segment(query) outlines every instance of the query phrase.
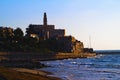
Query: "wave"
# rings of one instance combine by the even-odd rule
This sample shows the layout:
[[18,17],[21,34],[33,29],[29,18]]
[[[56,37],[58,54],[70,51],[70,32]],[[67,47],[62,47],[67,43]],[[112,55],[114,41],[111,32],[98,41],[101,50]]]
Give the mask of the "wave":
[[116,55],[103,55],[105,54],[100,55],[102,54],[98,55],[94,58],[86,58],[80,59],[82,58],[76,59],[67,59],[63,60],[51,61],[42,62],[45,64],[52,66],[53,67],[48,67],[43,69],[54,73],[54,75],[61,77],[64,80],[120,80],[120,54]]

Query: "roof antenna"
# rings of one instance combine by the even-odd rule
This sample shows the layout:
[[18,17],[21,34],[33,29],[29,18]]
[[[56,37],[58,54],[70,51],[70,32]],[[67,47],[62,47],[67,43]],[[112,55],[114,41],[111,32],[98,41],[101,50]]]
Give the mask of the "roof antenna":
[[89,35],[89,48],[91,48],[91,35]]

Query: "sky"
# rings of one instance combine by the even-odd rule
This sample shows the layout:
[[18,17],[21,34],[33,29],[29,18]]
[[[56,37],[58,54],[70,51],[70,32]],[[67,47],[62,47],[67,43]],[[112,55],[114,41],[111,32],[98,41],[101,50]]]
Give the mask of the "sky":
[[84,43],[84,47],[90,47],[90,41],[91,43],[91,47],[95,50],[120,50],[120,0],[0,0],[0,26],[16,28],[19,27],[25,32],[25,30],[29,25],[30,24],[42,24],[43,20],[43,13],[46,12],[47,14],[48,20],[48,24],[54,24],[57,29],[65,29],[66,31],[66,35],[71,35],[75,37],[77,39]]

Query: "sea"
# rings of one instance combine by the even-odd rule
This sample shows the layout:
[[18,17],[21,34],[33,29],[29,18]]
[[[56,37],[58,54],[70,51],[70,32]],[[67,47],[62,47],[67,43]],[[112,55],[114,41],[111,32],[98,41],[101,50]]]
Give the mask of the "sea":
[[45,64],[46,65],[51,66],[49,67],[44,68],[40,69],[43,70],[48,71],[54,73],[48,76],[53,76],[62,78],[64,80],[120,80],[120,53],[116,52],[118,53],[113,52],[113,55],[111,52],[113,51],[110,51],[110,54],[107,53],[106,55],[105,51],[103,54],[102,52],[98,54],[97,55],[96,57],[86,58],[69,59],[60,60],[48,61],[42,61],[41,63]]

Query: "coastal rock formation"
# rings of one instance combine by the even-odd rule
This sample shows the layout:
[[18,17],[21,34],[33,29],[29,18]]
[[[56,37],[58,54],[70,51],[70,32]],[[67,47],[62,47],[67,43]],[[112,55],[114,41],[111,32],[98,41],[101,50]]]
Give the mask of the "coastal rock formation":
[[74,37],[70,36],[65,36],[63,37],[59,37],[58,40],[59,44],[62,44],[62,48],[61,46],[63,52],[72,53],[78,54],[83,52],[83,47],[84,49],[83,43],[75,39]]

